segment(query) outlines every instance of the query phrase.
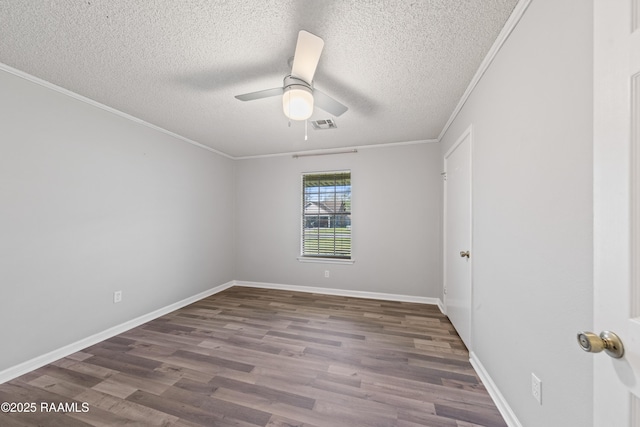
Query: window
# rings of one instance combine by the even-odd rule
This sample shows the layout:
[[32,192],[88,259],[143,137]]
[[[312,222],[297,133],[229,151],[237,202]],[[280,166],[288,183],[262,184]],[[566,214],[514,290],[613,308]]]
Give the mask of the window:
[[349,171],[331,172],[303,174],[302,181],[303,204],[302,209],[302,237],[301,252],[303,257],[333,258],[340,259],[351,259],[351,175]]

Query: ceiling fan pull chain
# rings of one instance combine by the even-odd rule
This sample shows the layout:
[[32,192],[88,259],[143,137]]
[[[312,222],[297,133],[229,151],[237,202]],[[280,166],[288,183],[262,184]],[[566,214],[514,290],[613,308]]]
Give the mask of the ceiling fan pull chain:
[[305,120],[305,138],[304,138],[306,142],[308,140],[307,129],[308,120]]

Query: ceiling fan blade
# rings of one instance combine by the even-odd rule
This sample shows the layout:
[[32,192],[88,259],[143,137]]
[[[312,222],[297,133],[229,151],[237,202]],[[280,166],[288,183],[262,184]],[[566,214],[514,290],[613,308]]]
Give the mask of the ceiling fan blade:
[[324,44],[324,42],[321,38],[303,30],[299,32],[291,73],[292,76],[299,78],[310,84],[312,83],[313,79]]
[[245,94],[234,96],[238,99],[242,101],[247,101],[276,96],[283,94],[284,90],[281,86],[277,88],[273,88]]
[[313,89],[314,102],[316,107],[320,108],[329,113],[337,117],[341,115],[349,109],[344,105],[328,95],[316,89]]

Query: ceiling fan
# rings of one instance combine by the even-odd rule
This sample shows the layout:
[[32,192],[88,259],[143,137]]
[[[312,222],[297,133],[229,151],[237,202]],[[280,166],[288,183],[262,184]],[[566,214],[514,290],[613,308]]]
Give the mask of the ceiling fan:
[[339,116],[348,110],[346,106],[329,96],[313,87],[313,79],[324,44],[321,38],[303,30],[299,32],[292,64],[291,74],[284,77],[283,86],[235,96],[238,100],[247,101],[282,95],[284,113],[290,120],[305,120],[312,116],[314,105],[335,116]]

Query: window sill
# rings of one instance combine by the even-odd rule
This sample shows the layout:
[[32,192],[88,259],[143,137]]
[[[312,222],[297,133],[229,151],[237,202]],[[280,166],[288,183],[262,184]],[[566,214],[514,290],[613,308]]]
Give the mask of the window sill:
[[300,262],[312,263],[333,264],[348,264],[346,265],[354,264],[355,260],[353,259],[340,259],[332,258],[310,257],[306,257],[300,256],[296,258]]

